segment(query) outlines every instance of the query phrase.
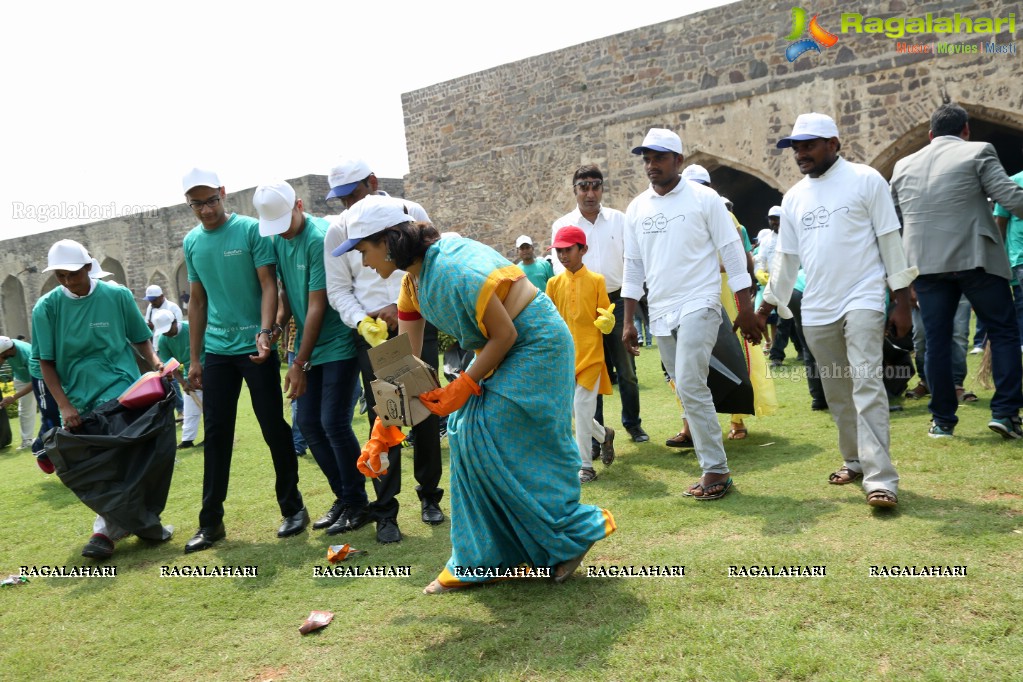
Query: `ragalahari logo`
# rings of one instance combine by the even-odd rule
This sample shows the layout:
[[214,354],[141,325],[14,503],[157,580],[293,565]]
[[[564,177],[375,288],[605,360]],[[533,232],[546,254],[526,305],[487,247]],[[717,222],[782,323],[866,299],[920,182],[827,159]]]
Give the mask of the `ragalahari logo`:
[[[793,42],[785,49],[785,55],[789,62],[793,62],[801,55],[809,51],[821,52],[821,47],[828,48],[838,43],[838,37],[822,28],[818,22],[818,15],[814,15],[808,26],[807,21],[808,14],[803,8],[793,7],[791,11],[792,15],[792,29],[786,39]],[[811,38],[801,38],[807,30]]]

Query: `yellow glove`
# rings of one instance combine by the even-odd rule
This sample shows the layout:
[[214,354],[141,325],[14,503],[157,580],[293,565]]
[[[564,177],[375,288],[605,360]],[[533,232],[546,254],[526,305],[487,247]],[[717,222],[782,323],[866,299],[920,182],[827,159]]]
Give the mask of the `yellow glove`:
[[374,319],[367,315],[358,325],[357,330],[372,348],[384,342],[388,339],[388,331],[387,324],[380,318]]
[[609,334],[613,329],[615,322],[615,318],[613,314],[616,305],[613,302],[608,309],[598,308],[597,309],[598,316],[593,323],[604,335]]
[[764,270],[756,270],[755,275],[757,280],[761,285],[766,286],[768,282],[769,278],[769,273]]

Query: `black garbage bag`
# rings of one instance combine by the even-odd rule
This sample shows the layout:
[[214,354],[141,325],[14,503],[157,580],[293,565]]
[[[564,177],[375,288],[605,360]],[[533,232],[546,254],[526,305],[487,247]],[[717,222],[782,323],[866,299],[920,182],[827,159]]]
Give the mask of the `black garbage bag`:
[[754,414],[754,392],[744,351],[726,313],[722,309],[722,323],[718,331],[718,337],[712,352],[707,383],[712,392],[716,413]]
[[12,443],[13,436],[8,415],[6,409],[0,409],[0,448],[6,448]]
[[52,429],[44,435],[44,447],[60,479],[88,507],[117,525],[140,537],[156,540],[165,539],[160,517],[168,497],[176,453],[175,394],[165,378],[165,398],[147,408],[127,409],[115,400],[104,403],[82,417],[82,424],[74,433],[60,427]]

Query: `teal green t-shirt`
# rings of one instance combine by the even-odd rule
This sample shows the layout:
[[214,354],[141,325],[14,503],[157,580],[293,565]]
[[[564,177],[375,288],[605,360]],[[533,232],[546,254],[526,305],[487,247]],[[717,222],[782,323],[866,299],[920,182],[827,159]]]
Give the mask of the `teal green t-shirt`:
[[[1009,218],[1006,234],[1006,245],[1010,266],[1015,267],[1023,264],[1023,220],[1012,214],[999,204],[995,203],[994,216]],[[1011,179],[1019,185],[1023,187],[1023,171],[1012,176]]]
[[232,214],[227,222],[214,230],[206,230],[200,223],[183,238],[183,247],[189,282],[201,282],[207,297],[207,325],[204,338],[205,352],[226,355],[255,354],[255,338],[261,327],[261,312],[262,292],[256,268],[276,264],[270,240],[261,238],[258,231],[258,221],[250,217]]
[[[12,339],[14,346],[15,354],[6,360],[12,371],[13,377],[20,382],[29,383],[33,375],[30,373],[31,359],[31,345],[18,339]],[[42,378],[40,374],[37,378]]]
[[521,261],[517,264],[524,272],[529,280],[541,291],[545,291],[547,282],[553,275],[553,269],[551,263],[545,259],[537,258],[532,264],[528,265]]
[[[190,351],[189,324],[185,322],[178,322],[178,332],[173,338],[162,334],[159,339],[158,354],[161,361],[165,363],[172,358],[178,360],[182,366],[182,372],[186,377],[190,368]],[[205,360],[205,351],[199,357],[202,364]]]
[[32,313],[33,335],[33,353],[38,359],[53,361],[63,390],[74,407],[81,413],[90,411],[100,404],[116,398],[140,376],[131,344],[150,340],[152,334],[128,289],[97,280],[94,291],[82,298],[71,299],[60,286],[37,302]]
[[744,226],[740,225],[739,229],[743,245],[744,251],[749,252],[753,250],[752,244],[748,236],[748,232]]
[[[277,275],[282,282],[296,323],[295,352],[300,348],[308,304],[309,292],[326,290],[326,279],[324,261],[324,238],[328,223],[321,219],[306,214],[305,225],[301,233],[289,240],[277,235],[266,240],[272,242],[278,268]],[[317,343],[310,359],[313,365],[354,358],[356,353],[352,330],[343,323],[338,313],[328,305],[324,317]]]

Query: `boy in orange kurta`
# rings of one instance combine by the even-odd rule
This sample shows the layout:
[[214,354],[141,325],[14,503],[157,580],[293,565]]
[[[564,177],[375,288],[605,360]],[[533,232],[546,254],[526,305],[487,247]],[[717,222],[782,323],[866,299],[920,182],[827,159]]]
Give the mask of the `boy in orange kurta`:
[[582,257],[587,250],[585,233],[576,226],[565,226],[557,232],[552,247],[566,270],[547,281],[546,294],[552,300],[568,327],[574,342],[576,387],[574,397],[575,430],[581,458],[579,478],[583,484],[597,478],[593,465],[590,443],[592,438],[601,444],[601,462],[610,466],[615,456],[613,445],[614,429],[602,425],[593,418],[598,394],[611,395],[611,384],[604,359],[602,335],[610,332],[614,325],[613,307],[610,303],[602,275],[590,271],[582,264]]

